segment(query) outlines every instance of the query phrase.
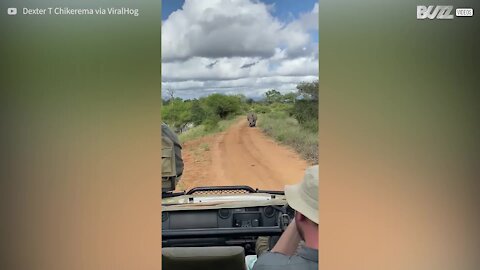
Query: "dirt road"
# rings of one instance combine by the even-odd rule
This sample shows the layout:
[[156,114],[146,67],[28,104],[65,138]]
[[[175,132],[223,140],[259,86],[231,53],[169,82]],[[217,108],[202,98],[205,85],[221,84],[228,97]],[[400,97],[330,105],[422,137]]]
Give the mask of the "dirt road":
[[260,128],[249,128],[245,119],[234,124],[225,132],[185,143],[183,147],[185,170],[181,181],[177,189],[182,190],[197,186],[218,185],[248,185],[254,188],[265,189],[283,189],[284,185],[298,182],[303,176],[304,171],[307,166],[307,162],[303,160],[291,149],[277,143],[261,132]]

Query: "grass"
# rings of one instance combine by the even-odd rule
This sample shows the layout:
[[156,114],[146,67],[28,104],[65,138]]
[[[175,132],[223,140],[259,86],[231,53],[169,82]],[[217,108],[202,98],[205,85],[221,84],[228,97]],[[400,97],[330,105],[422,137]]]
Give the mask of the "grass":
[[204,151],[209,151],[210,149],[210,148],[209,144],[205,143],[204,143],[200,145],[200,148]]
[[312,164],[318,164],[318,131],[311,131],[300,126],[296,119],[289,117],[286,112],[273,112],[259,115],[258,126],[267,134],[279,142],[292,147],[307,161]]
[[[233,117],[235,118],[224,120],[220,120],[214,128],[207,129],[205,125],[201,125],[194,127],[183,133],[179,135],[179,138],[182,143],[200,138],[209,135],[224,131],[225,130],[238,120],[239,117]],[[204,149],[207,151],[210,149]]]
[[194,148],[193,149],[194,158],[195,162],[203,161],[205,158],[205,152],[210,151],[210,145],[207,143],[203,143],[198,146]]

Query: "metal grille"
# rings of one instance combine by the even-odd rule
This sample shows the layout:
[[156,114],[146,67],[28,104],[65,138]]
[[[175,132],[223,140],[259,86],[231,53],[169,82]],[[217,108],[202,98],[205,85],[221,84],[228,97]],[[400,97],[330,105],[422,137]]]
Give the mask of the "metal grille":
[[250,192],[246,190],[242,190],[241,189],[237,190],[206,190],[196,191],[191,194],[202,195],[228,195],[245,194],[249,194]]

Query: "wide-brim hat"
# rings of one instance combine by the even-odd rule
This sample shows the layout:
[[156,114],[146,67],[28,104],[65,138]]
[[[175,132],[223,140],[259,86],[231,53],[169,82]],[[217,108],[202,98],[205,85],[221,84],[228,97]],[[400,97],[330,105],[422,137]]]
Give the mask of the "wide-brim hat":
[[315,165],[310,167],[306,169],[303,180],[299,183],[295,185],[289,185],[285,186],[285,194],[287,202],[291,208],[299,212],[317,224],[319,223],[318,196],[319,174],[319,166]]

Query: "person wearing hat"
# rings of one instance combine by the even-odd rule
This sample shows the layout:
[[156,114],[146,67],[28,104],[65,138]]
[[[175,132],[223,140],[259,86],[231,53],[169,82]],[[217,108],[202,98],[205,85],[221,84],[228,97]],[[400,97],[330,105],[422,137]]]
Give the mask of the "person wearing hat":
[[[286,200],[290,207],[295,210],[295,218],[289,225],[271,251],[263,253],[257,260],[253,266],[253,270],[265,270],[288,269],[302,270],[306,269],[311,270],[318,270],[318,221],[319,223],[318,201],[319,166],[315,165],[306,169],[303,181],[295,185],[285,186],[285,192]],[[304,245],[298,246],[302,240]]]

